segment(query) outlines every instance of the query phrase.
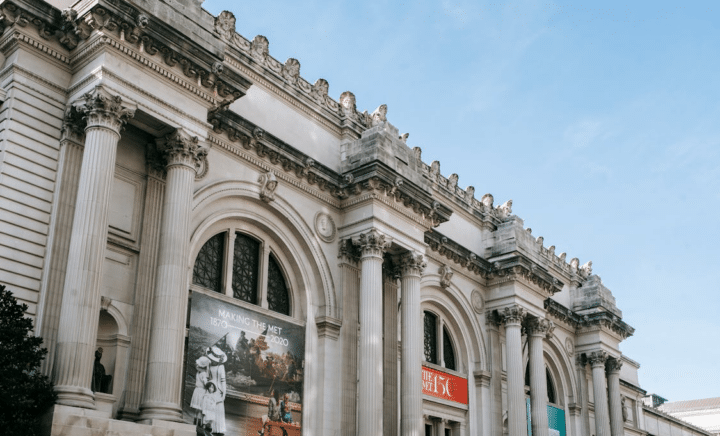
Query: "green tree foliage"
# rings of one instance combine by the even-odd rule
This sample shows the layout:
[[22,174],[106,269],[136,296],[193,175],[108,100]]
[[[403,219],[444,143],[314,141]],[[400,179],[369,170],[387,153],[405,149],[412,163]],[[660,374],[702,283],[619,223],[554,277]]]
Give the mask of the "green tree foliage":
[[32,335],[32,321],[23,315],[29,306],[24,304],[20,305],[10,291],[6,290],[4,285],[0,285],[0,434],[31,435],[39,435],[39,422],[42,415],[56,400],[51,383],[46,376],[40,373],[39,368],[42,360],[47,353],[47,349],[41,348],[42,339]]

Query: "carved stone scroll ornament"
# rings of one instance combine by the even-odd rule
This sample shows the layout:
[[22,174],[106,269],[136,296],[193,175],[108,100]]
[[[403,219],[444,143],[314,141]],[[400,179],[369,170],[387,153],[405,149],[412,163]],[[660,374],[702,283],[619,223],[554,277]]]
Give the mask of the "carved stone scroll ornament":
[[439,269],[438,272],[440,276],[440,283],[441,287],[446,288],[450,286],[452,277],[453,276],[453,272],[449,266],[442,264]]
[[354,94],[350,91],[346,91],[341,94],[340,99],[340,115],[350,118],[355,118],[357,109],[356,108],[356,99]]
[[250,51],[252,57],[257,61],[264,64],[266,62],[269,55],[269,41],[265,36],[261,35],[257,35],[253,40],[251,44]]
[[370,116],[371,118],[371,126],[374,127],[382,124],[387,121],[387,111],[388,109],[386,104],[383,104],[376,108]]
[[283,66],[281,71],[282,75],[288,82],[292,84],[296,84],[300,74],[300,63],[297,59],[289,58]]
[[383,253],[389,248],[392,242],[392,238],[381,233],[375,229],[369,231],[352,238],[352,243],[360,248],[362,257],[373,256],[378,257],[382,257]]
[[222,11],[215,19],[214,28],[215,26],[215,31],[219,34],[221,38],[227,42],[229,42],[232,40],[235,33],[236,25],[236,21],[235,17],[233,13],[228,11]]
[[412,275],[421,276],[427,264],[423,255],[418,253],[408,252],[403,254],[400,258],[400,262],[401,272],[402,275]]
[[328,95],[329,85],[325,79],[319,78],[312,87],[310,94],[313,99],[320,104],[324,103]]
[[134,116],[136,106],[132,103],[124,102],[120,96],[111,94],[104,86],[98,85],[90,91],[86,93],[77,101],[73,105],[77,112],[83,114],[88,127],[105,127],[119,134],[126,121]]
[[260,194],[260,199],[268,203],[274,200],[274,194],[278,184],[277,178],[273,172],[271,171],[266,173],[259,176],[258,181],[261,185]]

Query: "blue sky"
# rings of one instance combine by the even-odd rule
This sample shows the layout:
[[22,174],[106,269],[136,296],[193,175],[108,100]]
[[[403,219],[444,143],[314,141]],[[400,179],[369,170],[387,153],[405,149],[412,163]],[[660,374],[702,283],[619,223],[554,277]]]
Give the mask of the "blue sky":
[[536,234],[568,256],[593,261],[593,270],[613,292],[627,322],[636,328],[636,334],[621,344],[624,354],[641,363],[640,382],[643,388],[673,401],[720,396],[720,340],[720,286],[715,276],[720,259],[720,4],[712,2],[622,1],[545,3],[530,0],[510,3],[413,1],[408,3],[315,1],[282,1],[246,2],[207,0],[203,6],[215,15],[226,9],[236,14],[238,32],[250,40],[259,33],[269,38],[271,55],[282,62],[292,56],[301,62],[301,75],[312,83],[321,76],[330,83],[330,95],[337,99],[345,89],[354,92],[361,112],[387,103],[389,121],[410,136],[407,144],[422,147],[424,161],[440,160],[443,175],[460,174],[459,186],[474,186],[478,197],[490,191],[498,204],[513,198],[513,210]]

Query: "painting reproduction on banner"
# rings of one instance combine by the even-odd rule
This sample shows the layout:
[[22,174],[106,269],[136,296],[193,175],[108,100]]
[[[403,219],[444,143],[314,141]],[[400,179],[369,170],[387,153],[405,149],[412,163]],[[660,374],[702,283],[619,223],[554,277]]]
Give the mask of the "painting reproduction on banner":
[[304,327],[263,312],[236,305],[195,291],[192,296],[189,334],[188,338],[183,411],[185,421],[196,425],[199,434],[222,433],[228,435],[292,436],[301,434],[301,425],[305,336]]

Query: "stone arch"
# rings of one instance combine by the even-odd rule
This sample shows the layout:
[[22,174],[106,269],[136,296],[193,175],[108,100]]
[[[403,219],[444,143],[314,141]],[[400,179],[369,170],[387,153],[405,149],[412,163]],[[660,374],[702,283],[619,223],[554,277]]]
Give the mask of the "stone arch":
[[[222,180],[201,188],[194,196],[191,245],[189,264],[192,265],[199,250],[213,228],[224,220],[241,220],[251,224],[255,231],[261,231],[265,237],[272,237],[278,247],[282,247],[282,253],[274,253],[283,264],[284,271],[290,276],[300,277],[301,281],[293,283],[294,289],[304,295],[303,308],[303,315],[327,316],[340,319],[339,311],[336,302],[335,289],[328,264],[317,237],[296,209],[285,199],[276,192],[274,201],[266,203],[259,200],[260,189],[257,184],[241,181]],[[309,309],[313,306],[317,308],[317,313]],[[249,228],[250,234],[254,230]]]
[[473,371],[484,370],[488,369],[484,339],[477,318],[474,314],[471,303],[456,286],[452,285],[446,288],[440,287],[440,276],[436,274],[426,274],[421,281],[421,303],[424,310],[428,308],[437,310],[446,320],[450,321],[451,333],[457,346],[456,355],[462,355],[463,368],[470,378]]

